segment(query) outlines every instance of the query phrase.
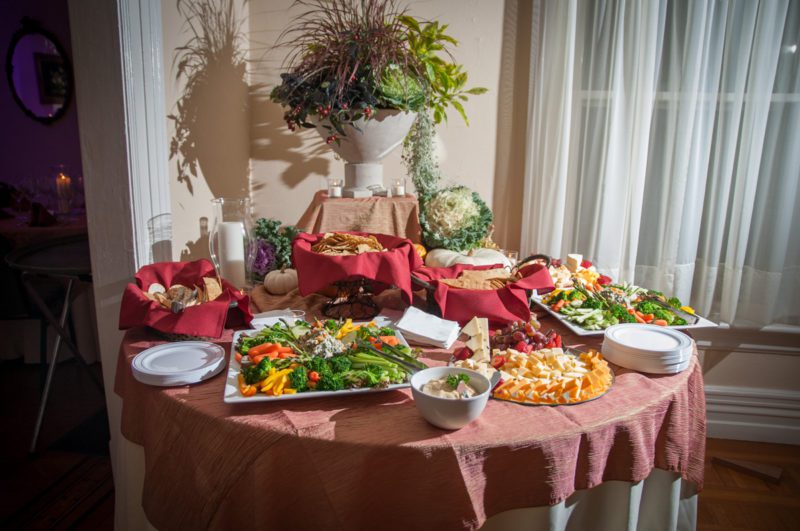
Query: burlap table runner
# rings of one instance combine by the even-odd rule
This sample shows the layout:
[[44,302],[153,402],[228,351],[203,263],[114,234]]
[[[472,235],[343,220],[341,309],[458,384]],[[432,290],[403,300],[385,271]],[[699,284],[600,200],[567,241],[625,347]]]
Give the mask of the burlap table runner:
[[386,234],[408,239],[419,244],[421,231],[418,216],[418,204],[416,198],[411,196],[384,198],[380,197],[360,198],[343,198],[329,199],[326,191],[318,191],[297,224],[302,230],[312,233],[322,233],[336,231],[359,231],[377,234]]
[[[150,522],[161,530],[206,528],[219,529],[478,529],[487,517],[510,509],[559,503],[576,490],[590,488],[608,480],[641,481],[656,467],[677,473],[702,489],[705,436],[705,411],[702,374],[697,360],[680,375],[649,376],[616,367],[615,385],[603,398],[577,406],[532,407],[491,400],[480,419],[453,433],[430,426],[418,413],[408,390],[341,398],[319,398],[285,402],[229,405],[222,402],[225,373],[199,385],[168,389],[150,387],[133,380],[129,362],[139,351],[159,343],[144,330],[130,330],[122,343],[114,390],[123,398],[122,434],[145,449],[146,463],[143,505]],[[325,301],[322,296],[270,298],[258,289],[253,297],[260,310],[291,308],[313,312]],[[426,349],[423,360],[432,365],[445,363],[450,351]],[[564,333],[568,345],[580,341]],[[221,343],[230,348],[230,332]]]

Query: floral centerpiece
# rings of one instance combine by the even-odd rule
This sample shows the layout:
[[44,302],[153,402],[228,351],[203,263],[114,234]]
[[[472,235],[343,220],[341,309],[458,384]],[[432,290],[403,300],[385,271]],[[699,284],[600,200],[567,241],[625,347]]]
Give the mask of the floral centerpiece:
[[416,112],[426,109],[431,111],[437,124],[445,118],[448,106],[454,108],[467,120],[462,103],[469,95],[485,93],[485,88],[466,88],[467,75],[462,66],[449,61],[448,45],[456,45],[457,41],[445,33],[447,26],[436,22],[422,23],[398,7],[393,0],[298,0],[295,4],[306,8],[282,34],[281,42],[291,47],[287,61],[288,71],[281,74],[282,82],[271,91],[271,99],[287,108],[284,117],[289,129],[322,127],[330,133],[326,139],[328,143],[340,142],[347,135],[343,126],[365,119],[370,120],[378,109],[391,109]]
[[463,103],[470,96],[487,92],[483,87],[467,88],[468,76],[461,65],[454,62],[449,49],[459,43],[446,32],[448,26],[435,21],[423,22],[410,15],[391,0],[299,0],[295,3],[305,8],[282,35],[281,41],[290,46],[286,72],[281,74],[282,82],[271,91],[271,99],[285,107],[284,118],[289,129],[314,128],[323,130],[326,143],[337,145],[347,140],[348,131],[366,129],[377,113],[389,110],[417,113],[413,126],[405,139],[403,158],[419,196],[423,239],[427,246],[465,251],[482,245],[491,234],[492,212],[476,193],[462,186],[439,189],[440,173],[432,145],[436,125],[447,120],[447,110],[454,109],[469,124]]

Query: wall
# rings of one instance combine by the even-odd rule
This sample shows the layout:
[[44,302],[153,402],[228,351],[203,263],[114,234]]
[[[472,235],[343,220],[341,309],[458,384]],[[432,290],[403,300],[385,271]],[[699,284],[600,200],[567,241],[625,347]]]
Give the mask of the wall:
[[[249,194],[250,163],[249,158],[249,128],[250,118],[247,112],[248,90],[242,64],[235,64],[228,56],[217,62],[203,61],[196,75],[197,82],[190,87],[185,76],[178,77],[179,53],[177,49],[190,43],[193,33],[186,15],[179,12],[177,0],[162,0],[162,12],[164,68],[167,113],[178,117],[182,107],[187,141],[184,154],[178,153],[170,159],[170,192],[172,208],[172,222],[173,258],[181,260],[192,260],[208,257],[208,238],[201,226],[206,219],[209,230],[213,221],[211,199],[218,197],[243,197]],[[246,33],[248,5],[238,0],[233,0],[233,6],[237,19],[243,22],[242,31]],[[167,133],[175,142],[176,122],[167,118]],[[191,160],[194,166],[180,170],[179,162]],[[247,51],[247,39],[239,43],[243,54]],[[198,49],[199,54],[192,55],[194,61],[209,50]],[[287,197],[275,197],[279,201],[286,201]],[[198,20],[192,21],[197,28]]]
[[42,27],[55,35],[71,60],[72,56],[67,0],[30,0],[23,2],[3,1],[0,13],[0,58],[3,62],[3,73],[0,88],[0,180],[19,186],[28,177],[50,175],[53,165],[66,164],[73,175],[80,175],[82,171],[78,134],[78,121],[74,97],[62,118],[50,125],[45,125],[31,119],[17,106],[7,81],[5,70],[5,61],[12,35],[21,27],[20,20],[24,15],[39,22]]

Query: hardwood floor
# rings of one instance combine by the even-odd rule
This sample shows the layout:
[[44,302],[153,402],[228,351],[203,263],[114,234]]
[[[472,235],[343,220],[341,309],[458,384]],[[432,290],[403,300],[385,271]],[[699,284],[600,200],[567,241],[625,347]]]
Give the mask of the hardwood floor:
[[[4,433],[0,439],[0,493],[0,529],[69,529],[96,530],[113,529],[114,513],[114,490],[108,448],[108,431],[103,398],[90,382],[89,378],[75,362],[66,361],[58,366],[40,442],[40,453],[32,459],[26,454],[39,400],[39,367],[13,362],[0,362],[0,409]],[[768,530],[800,530],[800,447],[796,446],[709,439],[707,443],[705,488],[699,497],[698,530],[705,531]],[[711,462],[714,457],[737,459],[780,466],[785,470],[779,483],[775,484]]]
[[[705,487],[699,498],[698,517],[698,530],[706,531],[763,530],[800,530],[800,447],[796,446],[715,439],[708,439],[706,452]],[[777,465],[784,469],[779,483],[775,484],[711,462],[714,457],[740,459],[763,464]]]
[[[0,439],[0,493],[0,529],[8,530],[67,529],[113,530],[114,495],[112,474],[108,450],[109,437],[104,398],[81,367],[74,360],[60,363],[56,372],[38,447],[39,451],[34,457],[27,454],[39,402],[39,367],[15,361],[0,363],[0,410],[4,434]],[[100,368],[97,364],[91,368],[99,373]]]

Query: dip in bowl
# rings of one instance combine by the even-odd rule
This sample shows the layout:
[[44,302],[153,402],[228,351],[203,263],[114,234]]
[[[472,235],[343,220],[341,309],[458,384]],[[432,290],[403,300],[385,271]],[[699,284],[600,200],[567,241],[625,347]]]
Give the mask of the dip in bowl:
[[[435,426],[445,429],[453,430],[461,428],[478,417],[484,409],[490,395],[490,382],[486,377],[472,370],[446,366],[429,368],[418,372],[411,377],[410,383],[413,397],[418,410],[425,419]],[[469,379],[467,385],[475,391],[474,396],[464,398],[452,393],[452,397],[438,396],[432,394],[440,394],[447,395],[446,388],[444,393],[440,393],[435,390],[441,387],[435,381],[444,379],[451,375],[457,376],[461,374],[467,375]],[[423,390],[430,381],[433,385],[427,389],[428,393]]]

